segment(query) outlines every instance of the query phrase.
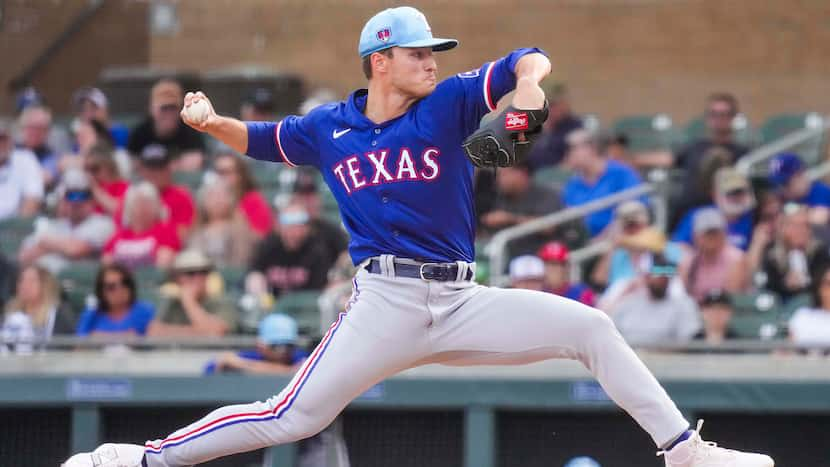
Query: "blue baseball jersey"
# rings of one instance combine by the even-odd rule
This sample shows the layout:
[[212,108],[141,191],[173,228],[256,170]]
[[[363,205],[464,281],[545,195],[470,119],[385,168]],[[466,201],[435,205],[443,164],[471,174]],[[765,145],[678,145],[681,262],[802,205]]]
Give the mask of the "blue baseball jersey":
[[496,108],[497,100],[515,88],[515,65],[521,57],[530,53],[542,53],[538,48],[523,48],[474,70],[456,75],[440,82],[432,93],[413,104],[404,115],[382,123],[374,123],[364,115],[368,90],[356,90],[346,101],[320,106],[303,117],[289,116],[278,123],[248,122],[248,155],[257,159],[318,167],[338,203],[342,220],[351,237],[349,249],[353,262],[357,264],[370,257],[386,254],[426,261],[450,262],[460,260],[470,262],[474,260],[475,217],[473,202],[473,167],[462,150],[462,141],[479,127],[480,118]]

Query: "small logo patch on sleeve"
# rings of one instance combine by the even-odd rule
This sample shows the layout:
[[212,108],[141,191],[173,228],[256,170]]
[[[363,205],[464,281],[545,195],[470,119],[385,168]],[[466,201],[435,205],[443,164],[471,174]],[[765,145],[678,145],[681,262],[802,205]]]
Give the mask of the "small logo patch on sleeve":
[[520,130],[524,130],[528,129],[529,125],[528,116],[526,113],[518,112],[507,112],[505,119],[505,129],[513,131]]

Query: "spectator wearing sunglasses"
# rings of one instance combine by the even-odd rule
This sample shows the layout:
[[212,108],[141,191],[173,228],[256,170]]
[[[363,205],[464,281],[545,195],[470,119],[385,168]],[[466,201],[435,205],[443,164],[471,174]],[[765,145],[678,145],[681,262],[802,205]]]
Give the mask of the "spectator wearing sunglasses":
[[96,213],[89,177],[82,170],[70,169],[64,175],[62,183],[58,190],[60,197],[57,209],[57,219],[41,219],[36,222],[35,232],[25,239],[18,259],[22,265],[39,264],[53,273],[57,273],[68,265],[72,260],[95,259],[114,232],[114,224],[109,217]]
[[117,163],[114,157],[112,148],[106,144],[96,144],[87,150],[83,157],[83,168],[90,178],[93,196],[96,204],[96,212],[105,213],[111,216],[115,215],[126,194],[129,184],[122,176]]
[[80,317],[76,333],[80,336],[111,335],[119,334],[124,335],[145,335],[148,326],[153,317],[155,310],[151,304],[137,300],[137,291],[135,281],[130,271],[123,266],[116,264],[101,267],[96,277],[95,286],[96,306],[85,310]]
[[233,333],[237,330],[238,312],[231,303],[221,298],[208,295],[208,275],[214,270],[214,265],[204,254],[197,250],[185,250],[175,258],[172,268],[172,276],[177,287],[165,303],[161,305],[158,313],[148,328],[148,335],[171,337],[200,336],[220,336]]
[[727,236],[729,243],[742,250],[746,251],[749,247],[754,227],[753,210],[756,204],[754,194],[748,179],[733,168],[721,168],[715,174],[715,181],[712,195],[714,200],[714,204],[693,209],[683,217],[672,235],[672,240],[684,243],[691,248],[694,240],[694,219],[698,209],[709,208],[714,208],[721,212],[727,221]]
[[160,144],[170,153],[175,160],[177,170],[195,171],[201,169],[204,158],[205,144],[201,135],[195,130],[185,125],[181,120],[179,114],[183,105],[183,90],[179,83],[171,79],[161,79],[152,87],[149,110],[150,114],[145,120],[132,130],[127,145],[128,151],[134,156],[139,156],[146,147],[152,144]]

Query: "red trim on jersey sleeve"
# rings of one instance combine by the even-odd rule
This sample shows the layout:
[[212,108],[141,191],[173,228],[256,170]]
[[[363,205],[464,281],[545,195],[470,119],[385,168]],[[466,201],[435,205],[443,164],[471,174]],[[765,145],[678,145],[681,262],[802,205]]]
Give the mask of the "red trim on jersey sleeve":
[[483,86],[484,100],[489,110],[492,111],[496,109],[496,103],[493,102],[490,87],[491,77],[495,62],[490,62],[487,69],[485,73],[485,78],[483,82]]
[[275,131],[275,137],[278,149],[282,159],[285,163],[291,167],[296,167],[296,164],[289,160],[281,144],[280,137],[280,130],[284,121],[280,121],[277,125]]

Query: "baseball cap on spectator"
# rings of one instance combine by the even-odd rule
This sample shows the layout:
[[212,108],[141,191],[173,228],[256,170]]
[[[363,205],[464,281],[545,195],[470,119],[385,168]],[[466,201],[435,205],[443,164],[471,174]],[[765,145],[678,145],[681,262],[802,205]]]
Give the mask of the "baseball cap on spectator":
[[280,313],[274,313],[263,318],[258,327],[258,339],[263,343],[270,346],[297,344],[298,336],[298,326],[296,320],[286,314]]
[[193,249],[189,249],[178,254],[174,260],[171,271],[174,275],[191,273],[192,272],[210,272],[214,267],[213,263],[205,254],[198,250]]
[[731,306],[732,302],[731,297],[729,293],[721,289],[713,289],[708,291],[700,301],[700,306],[703,307],[717,305],[722,305]]
[[559,242],[553,241],[554,242],[549,242],[542,246],[537,253],[539,258],[546,262],[567,263],[569,259],[569,251],[566,245]]
[[768,179],[771,184],[779,188],[787,185],[792,177],[804,170],[804,165],[797,154],[789,153],[782,153],[773,158],[770,162],[768,173]]
[[250,105],[259,112],[268,113],[274,112],[275,108],[275,105],[273,93],[269,90],[265,88],[256,88],[248,95],[244,102],[245,103]]
[[633,223],[644,224],[648,224],[649,220],[649,215],[647,207],[641,201],[633,200],[632,200],[621,203],[615,210],[615,218],[619,220],[622,224]]
[[518,281],[532,279],[539,279],[543,278],[545,273],[543,261],[539,257],[532,255],[522,255],[511,260],[509,264],[509,276],[512,281]]
[[61,184],[61,192],[63,197],[68,201],[77,202],[90,200],[92,197],[91,186],[89,178],[85,171],[77,168],[70,168],[63,174]]
[[44,104],[43,96],[32,86],[28,86],[16,95],[16,109],[18,114],[28,107],[33,106],[40,106]]
[[649,275],[653,276],[670,277],[675,275],[677,271],[677,267],[676,264],[666,258],[661,253],[653,256],[651,264],[649,268]]
[[725,231],[727,224],[726,218],[724,216],[717,208],[700,208],[695,214],[693,220],[693,230],[694,234],[704,233],[712,230]]
[[151,94],[151,105],[154,107],[163,107],[172,105],[176,107],[177,109],[181,107],[183,102],[183,93],[181,85],[174,81],[165,79],[159,81],[152,87]]
[[359,55],[363,58],[373,53],[393,47],[411,48],[430,47],[434,51],[443,51],[451,49],[458,45],[458,41],[454,39],[434,38],[430,27],[423,13],[412,7],[404,6],[403,7],[391,8],[381,11],[368,20],[361,32],[358,49]]
[[91,87],[82,87],[75,92],[73,96],[72,103],[75,108],[78,110],[85,101],[90,102],[99,108],[108,108],[108,100],[106,96],[99,88]]
[[143,149],[139,155],[139,159],[142,164],[149,167],[158,168],[166,167],[172,160],[172,158],[169,152],[165,146],[158,144],[150,144]]
[[715,187],[718,193],[725,195],[741,190],[749,191],[751,187],[748,179],[734,168],[726,167],[717,171],[715,175]]
[[601,467],[601,465],[594,459],[590,457],[584,456],[581,456],[570,459],[563,467]]

